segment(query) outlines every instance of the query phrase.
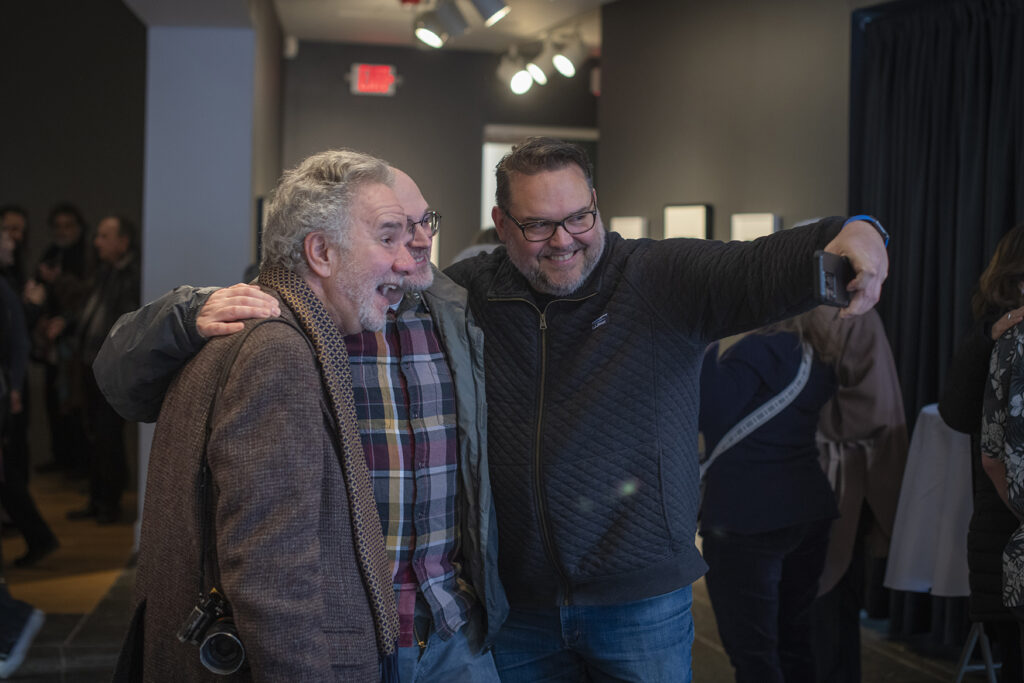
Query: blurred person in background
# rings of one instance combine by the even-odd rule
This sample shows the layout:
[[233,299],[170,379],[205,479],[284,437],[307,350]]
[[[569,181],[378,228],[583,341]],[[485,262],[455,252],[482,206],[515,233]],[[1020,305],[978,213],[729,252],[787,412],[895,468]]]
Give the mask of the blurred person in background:
[[835,364],[839,390],[821,412],[817,438],[822,465],[837,496],[840,516],[832,525],[825,568],[819,582],[819,594],[812,607],[812,634],[818,681],[850,683],[861,681],[860,652],[860,613],[863,606],[885,605],[873,611],[888,609],[888,601],[882,581],[907,456],[908,440],[902,396],[895,364],[880,316],[873,310],[857,318],[839,319],[836,311],[823,308],[818,312],[826,317],[839,354]]
[[40,471],[66,471],[77,476],[86,476],[87,462],[80,417],[75,403],[81,396],[75,391],[74,375],[76,363],[74,355],[74,339],[71,328],[87,291],[86,279],[90,273],[88,256],[84,239],[86,224],[77,206],[66,202],[55,205],[48,216],[53,241],[45,251],[32,279],[26,284],[25,299],[36,310],[29,315],[37,318],[32,331],[32,352],[34,360],[44,363],[46,406],[50,429],[52,460],[38,467]]
[[102,525],[120,520],[121,498],[126,485],[128,472],[123,435],[124,419],[111,407],[98,387],[92,369],[92,364],[108,332],[121,315],[137,308],[139,304],[140,275],[136,247],[137,232],[133,223],[125,217],[112,215],[104,218],[98,224],[94,244],[99,265],[91,281],[92,286],[78,319],[76,330],[78,368],[76,375],[82,386],[84,426],[89,448],[89,499],[85,508],[69,511],[68,519],[94,519]]
[[[0,419],[0,450],[3,454],[3,466],[0,470],[0,500],[12,523],[24,537],[27,545],[27,552],[14,560],[15,565],[21,567],[31,566],[58,548],[57,539],[39,512],[27,488],[27,462],[20,458],[5,457],[13,450],[11,444],[17,444],[10,418],[24,413],[24,401],[29,351],[29,341],[21,304],[18,296],[4,279],[0,277]],[[14,241],[8,231],[0,230],[0,268],[13,262]]]
[[951,428],[970,435],[972,464],[973,508],[967,539],[970,589],[969,614],[972,621],[985,624],[986,632],[995,640],[1003,662],[999,679],[1005,683],[1024,680],[1024,669],[1021,662],[1021,630],[1003,601],[1003,552],[1008,539],[1018,529],[1018,520],[1002,499],[983,465],[999,466],[982,455],[981,440],[983,403],[995,341],[1024,318],[1024,296],[1020,290],[1024,279],[1024,223],[1011,229],[1001,238],[989,263],[980,277],[971,303],[975,325],[959,344],[947,374],[939,403],[940,416]]
[[[717,341],[707,348],[701,374],[700,427],[711,452],[735,425],[750,420],[757,428],[726,449],[708,467],[700,524],[704,557],[709,567],[706,580],[721,639],[740,683],[770,683],[815,680],[810,613],[825,560],[831,523],[837,514],[834,494],[819,464],[815,438],[820,411],[836,392],[833,342],[825,319],[814,310],[760,329],[742,338],[719,357]],[[770,403],[782,408],[771,418],[755,421],[748,417],[764,410]]]
[[470,245],[461,250],[452,261],[452,264],[483,253],[490,253],[502,245],[496,229],[492,226],[479,231]]
[[[4,233],[10,241],[11,251],[5,256],[6,262],[0,265],[0,275],[17,295],[19,300],[18,309],[22,310],[26,328],[31,330],[33,321],[29,319],[20,300],[25,284],[25,242],[28,230],[28,215],[26,210],[19,206],[11,204],[0,207],[0,232]],[[29,406],[28,386],[26,382],[21,395],[21,410],[8,415],[5,438],[6,457],[27,477],[29,472],[29,446],[28,442]]]
[[13,256],[10,264],[0,267],[0,273],[8,282],[15,291],[21,292],[25,282],[25,270],[24,259],[25,245],[28,229],[28,214],[26,210],[18,205],[11,204],[0,206],[0,229],[10,235],[14,245]]
[[[20,402],[19,393],[28,359],[28,342],[18,298],[4,277],[0,279],[0,435],[6,431],[6,421],[13,403],[16,409]],[[44,614],[30,604],[15,599],[10,595],[3,573],[2,545],[0,547],[0,678],[6,679],[20,667],[33,640],[44,622]],[[4,443],[0,440],[0,498],[6,508],[11,503],[11,491],[24,490],[24,486],[18,486],[18,479],[11,480],[8,463],[4,457]],[[8,230],[0,230],[0,269],[13,264],[14,241]]]

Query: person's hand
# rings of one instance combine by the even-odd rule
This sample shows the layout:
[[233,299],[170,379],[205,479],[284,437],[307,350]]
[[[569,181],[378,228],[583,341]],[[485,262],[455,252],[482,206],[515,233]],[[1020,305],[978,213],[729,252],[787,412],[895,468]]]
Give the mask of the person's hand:
[[21,391],[12,389],[9,393],[9,413],[12,415],[19,415],[23,410]]
[[993,323],[990,333],[993,340],[997,340],[1010,328],[1024,320],[1024,306],[1012,310],[1002,316]]
[[38,272],[40,279],[47,283],[53,283],[61,275],[61,267],[58,265],[51,265],[43,262],[38,265]]
[[840,317],[844,318],[864,314],[876,304],[880,296],[881,287],[888,274],[888,256],[883,239],[879,233],[870,223],[863,221],[855,221],[844,226],[838,235],[825,247],[824,251],[848,257],[856,275],[847,288],[851,295],[850,305],[840,311]]
[[29,279],[24,286],[23,295],[23,299],[29,303],[37,306],[41,306],[45,303],[46,297],[46,289],[44,285],[33,279]]
[[211,294],[201,309],[196,320],[197,330],[202,337],[207,338],[235,333],[243,329],[243,320],[255,318],[263,318],[280,315],[280,308],[276,298],[262,291],[258,286],[239,283],[230,287],[218,290]]
[[46,325],[46,336],[48,340],[53,341],[57,339],[64,331],[67,325],[67,321],[62,317],[58,317],[50,318]]

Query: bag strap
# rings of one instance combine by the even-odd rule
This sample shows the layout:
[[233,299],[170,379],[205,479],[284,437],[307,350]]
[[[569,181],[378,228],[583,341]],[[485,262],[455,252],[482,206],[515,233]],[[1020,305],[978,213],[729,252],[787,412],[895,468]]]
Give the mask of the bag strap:
[[[315,357],[315,352],[307,336],[293,321],[280,317],[261,319],[238,334],[238,340],[230,350],[217,380],[217,385],[206,414],[205,433],[200,462],[199,480],[197,485],[198,509],[200,520],[200,553],[199,594],[204,597],[208,591],[206,587],[206,565],[209,553],[209,546],[212,524],[210,505],[210,497],[212,485],[212,475],[207,458],[207,450],[212,431],[212,417],[214,408],[218,401],[223,390],[230,372],[245,341],[254,330],[263,324],[275,322],[284,323],[296,330],[306,342]],[[211,587],[219,589],[217,582]]]
[[792,402],[803,389],[809,379],[813,357],[813,351],[807,342],[801,342],[803,355],[795,377],[782,391],[751,412],[730,429],[719,442],[709,457],[700,464],[700,475],[702,479],[710,467],[719,456],[779,413]]

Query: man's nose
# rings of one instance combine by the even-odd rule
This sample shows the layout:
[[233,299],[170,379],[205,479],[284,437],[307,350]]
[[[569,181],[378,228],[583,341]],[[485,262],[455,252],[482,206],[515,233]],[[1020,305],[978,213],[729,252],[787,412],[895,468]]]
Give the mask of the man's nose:
[[410,244],[408,243],[401,247],[393,264],[393,270],[402,274],[406,274],[415,269],[416,265],[415,261],[409,249]]
[[574,241],[574,237],[567,229],[564,223],[559,223],[554,232],[548,240],[549,244],[556,247],[562,247],[571,245]]
[[413,231],[413,237],[409,244],[409,246],[416,248],[425,248],[431,245],[430,244],[432,239],[431,231],[421,223],[416,225]]

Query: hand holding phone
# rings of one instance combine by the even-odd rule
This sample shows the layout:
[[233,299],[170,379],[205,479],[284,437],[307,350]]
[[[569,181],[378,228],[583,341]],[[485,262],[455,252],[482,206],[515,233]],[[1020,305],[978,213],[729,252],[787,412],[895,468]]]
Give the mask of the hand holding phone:
[[844,308],[850,304],[850,292],[846,289],[855,276],[855,272],[848,258],[824,251],[819,250],[814,253],[815,267],[815,298],[820,304]]

